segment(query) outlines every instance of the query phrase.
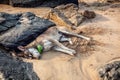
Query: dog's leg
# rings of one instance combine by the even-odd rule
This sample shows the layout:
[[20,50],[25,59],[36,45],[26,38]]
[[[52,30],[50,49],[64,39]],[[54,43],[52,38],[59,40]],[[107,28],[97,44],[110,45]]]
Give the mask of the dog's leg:
[[71,38],[62,37],[60,40],[62,42],[68,41],[72,46],[73,42],[72,42]]
[[58,41],[54,39],[48,39],[52,42],[57,46],[65,50],[67,50],[73,53],[74,54],[76,54],[76,51],[72,49],[70,49],[66,47]]
[[74,55],[71,51],[61,48],[57,46],[56,46],[51,49],[58,51],[69,54],[70,55]]
[[60,32],[64,34],[73,36],[85,39],[89,41],[91,39],[89,38],[81,35],[75,34],[77,33],[70,32],[63,30],[59,30]]

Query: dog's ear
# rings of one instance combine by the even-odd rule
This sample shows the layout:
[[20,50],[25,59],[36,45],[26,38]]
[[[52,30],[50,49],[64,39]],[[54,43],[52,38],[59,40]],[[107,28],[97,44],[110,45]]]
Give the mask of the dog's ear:
[[25,47],[21,46],[16,47],[21,51],[25,52],[23,51],[25,51]]

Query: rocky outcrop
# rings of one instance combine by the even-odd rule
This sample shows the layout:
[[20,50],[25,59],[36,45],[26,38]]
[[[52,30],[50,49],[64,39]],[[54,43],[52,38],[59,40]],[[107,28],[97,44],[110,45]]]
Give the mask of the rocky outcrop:
[[120,78],[120,61],[115,61],[115,62],[108,64],[107,64],[99,70],[100,77],[104,80],[119,80]]
[[33,70],[32,63],[23,62],[22,60],[15,58],[12,57],[8,54],[2,50],[0,50],[0,80],[40,80],[36,74]]
[[22,14],[10,14],[2,12],[0,14],[0,33],[1,33],[8,30],[9,29],[13,27],[17,24],[19,19],[21,15]]
[[73,3],[78,5],[78,0],[1,0],[0,3],[9,4],[15,7],[34,7],[42,5],[43,6],[47,6],[54,7],[61,4]]
[[11,5],[15,7],[34,7],[39,5],[43,3],[45,1],[43,0],[0,0],[0,3],[3,4],[7,4]]
[[58,6],[51,10],[47,16],[48,19],[50,19],[58,25],[65,26],[69,27],[70,28],[74,29],[87,19],[91,19],[95,18],[96,15],[95,12],[91,11],[85,10],[81,12],[78,11],[78,9],[77,5],[73,4],[66,4],[68,5],[64,5]]
[[21,45],[22,46],[24,46],[28,44],[32,41],[38,36],[45,31],[50,27],[54,26],[55,24],[52,22],[48,20],[35,16],[35,14],[28,12],[21,14],[18,15],[20,16],[13,14],[2,13],[4,16],[0,18],[4,18],[6,20],[1,21],[0,26],[2,26],[1,29],[0,27],[1,31],[5,29],[3,28],[5,28],[9,29],[7,28],[12,27],[14,28],[10,29],[9,30],[4,32],[4,34],[1,34],[0,37],[0,45],[4,46],[5,48],[17,50],[17,47]]
[[11,5],[15,7],[34,7],[39,5],[43,3],[44,0],[10,0],[9,3]]

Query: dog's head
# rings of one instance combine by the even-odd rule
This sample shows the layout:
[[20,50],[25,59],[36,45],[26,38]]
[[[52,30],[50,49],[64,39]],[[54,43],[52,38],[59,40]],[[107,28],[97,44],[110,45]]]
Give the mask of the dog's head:
[[18,49],[24,53],[24,55],[28,56],[29,57],[36,58],[34,59],[39,59],[40,58],[40,54],[37,49],[33,48],[26,48],[22,46],[18,46]]

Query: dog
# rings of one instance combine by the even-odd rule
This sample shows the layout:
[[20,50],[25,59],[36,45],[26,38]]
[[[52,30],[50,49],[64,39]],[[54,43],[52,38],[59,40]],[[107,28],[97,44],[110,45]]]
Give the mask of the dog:
[[85,40],[90,40],[90,38],[80,35],[77,34],[69,31],[65,28],[67,27],[59,26],[56,26],[48,28],[48,30],[47,30],[42,34],[38,36],[35,40],[26,46],[18,46],[18,49],[22,51],[24,55],[24,56],[28,56],[36,59],[39,59],[41,55],[40,54],[36,47],[38,46],[36,45],[42,45],[43,49],[43,52],[51,50],[59,51],[70,55],[75,55],[76,53],[76,51],[65,46],[61,43],[60,42],[68,41],[71,45],[72,43],[71,38],[66,37],[69,35],[70,36],[74,36],[80,38],[87,39]]

